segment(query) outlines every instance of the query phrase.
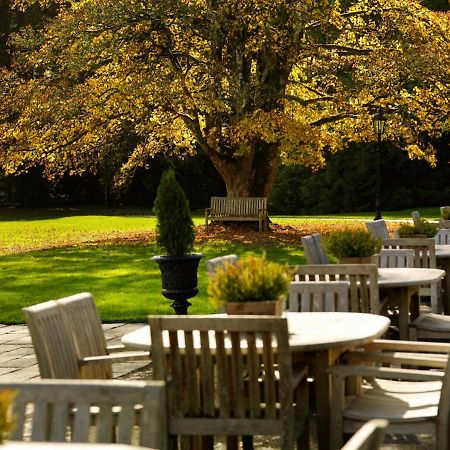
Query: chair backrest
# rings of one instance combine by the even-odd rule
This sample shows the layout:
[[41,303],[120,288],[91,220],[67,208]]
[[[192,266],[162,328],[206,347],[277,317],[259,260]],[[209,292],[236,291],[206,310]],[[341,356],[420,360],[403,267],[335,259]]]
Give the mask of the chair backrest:
[[370,312],[378,314],[380,310],[379,293],[378,289],[377,264],[329,264],[327,265],[300,265],[292,267],[293,281],[344,281],[349,283],[349,310],[352,312]]
[[327,281],[321,282],[310,281],[306,282],[294,281],[289,284],[289,305],[288,310],[294,312],[346,312],[350,311],[349,298],[349,283],[345,281],[337,282],[331,282]]
[[400,238],[398,239],[393,239],[382,241],[382,248],[391,249],[413,249],[415,253],[414,260],[414,267],[419,268],[436,268],[435,240],[431,238]]
[[383,438],[384,430],[388,425],[388,421],[384,419],[373,419],[364,424],[347,442],[340,450],[377,450],[381,445]]
[[231,255],[227,255],[214,258],[205,261],[206,269],[209,274],[213,274],[217,269],[217,268],[221,267],[226,263],[235,264],[239,259],[238,255],[233,254],[229,254]]
[[67,331],[66,320],[61,309],[55,301],[49,301],[43,303],[24,308],[22,309],[31,337],[38,363],[40,374],[42,378],[58,378],[62,379],[79,378],[80,374],[77,351],[74,339]]
[[[79,357],[100,356],[108,354],[106,341],[100,317],[97,310],[92,294],[86,292],[73,295],[55,301],[61,308],[66,320],[67,330],[73,336]],[[96,364],[81,367],[80,372],[81,378],[90,379],[113,379],[112,364]]]
[[438,245],[450,245],[450,229],[440,229],[434,237],[435,244]]
[[378,254],[379,264],[377,265],[381,268],[401,268],[414,267],[415,250],[411,249],[381,249]]
[[168,381],[169,434],[202,434],[206,428],[212,435],[237,434],[243,435],[264,434],[264,427],[275,421],[286,431],[294,428],[294,418],[292,406],[292,376],[291,357],[288,338],[287,318],[264,316],[235,316],[202,318],[198,317],[150,316],[149,321],[151,334],[153,365],[153,379]]
[[420,214],[418,211],[414,211],[410,213],[413,221],[413,224],[416,226],[420,224],[421,218]]
[[165,383],[160,381],[146,382],[142,381],[96,380],[40,380],[40,381],[0,383],[0,390],[8,389],[17,391],[14,403],[13,413],[15,418],[15,426],[11,438],[18,441],[88,442],[134,444],[161,450],[167,448],[167,424]]
[[308,264],[328,264],[329,262],[328,257],[323,249],[321,235],[318,233],[313,233],[312,235],[306,236],[301,237],[302,244],[305,252],[305,254]]
[[381,219],[380,220],[370,221],[371,222],[366,222],[366,227],[369,232],[377,239],[381,240],[385,239],[389,239],[389,232],[385,221]]

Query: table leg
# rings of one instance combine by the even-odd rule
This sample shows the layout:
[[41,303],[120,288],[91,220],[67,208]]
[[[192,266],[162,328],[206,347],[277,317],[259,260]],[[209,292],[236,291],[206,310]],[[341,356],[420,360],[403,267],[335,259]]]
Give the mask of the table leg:
[[444,280],[445,289],[443,295],[443,306],[444,314],[450,314],[450,259],[447,258],[443,259],[438,258],[438,267],[445,271],[446,273]]
[[329,450],[330,445],[329,438],[331,398],[331,377],[328,372],[329,367],[335,363],[342,351],[339,349],[316,352],[311,360],[311,371],[314,378],[315,401],[316,407],[318,446],[318,450]]

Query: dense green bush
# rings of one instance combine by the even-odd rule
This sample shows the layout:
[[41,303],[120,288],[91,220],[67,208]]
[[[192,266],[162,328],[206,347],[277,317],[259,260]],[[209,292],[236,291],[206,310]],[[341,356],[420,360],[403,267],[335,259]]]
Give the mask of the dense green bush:
[[397,230],[398,235],[402,238],[414,235],[415,234],[422,234],[429,238],[431,238],[435,236],[438,230],[437,226],[425,220],[421,219],[417,224],[413,225],[406,223],[402,224]]
[[164,248],[169,256],[181,256],[190,253],[193,248],[195,238],[193,224],[187,199],[180,185],[176,179],[173,170],[168,170],[161,179],[157,192],[154,204],[154,212],[157,218],[156,239],[157,243]]
[[290,279],[288,273],[287,267],[278,263],[268,261],[264,255],[262,256],[249,256],[241,258],[237,263],[226,263],[221,267],[211,276],[208,286],[208,295],[213,302],[218,305],[228,302],[260,301],[275,300],[286,294]]
[[337,258],[356,257],[367,257],[375,254],[381,249],[381,242],[375,238],[368,232],[361,230],[343,230],[339,231],[333,232],[324,238],[324,246],[326,250]]

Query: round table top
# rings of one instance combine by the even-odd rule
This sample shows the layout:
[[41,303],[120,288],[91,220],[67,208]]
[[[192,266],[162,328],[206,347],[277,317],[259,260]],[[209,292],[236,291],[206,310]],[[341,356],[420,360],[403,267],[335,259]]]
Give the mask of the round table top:
[[[390,322],[388,318],[374,314],[329,312],[300,313],[288,312],[284,314],[288,318],[289,340],[291,351],[313,351],[360,345],[367,343],[380,336],[388,329]],[[150,331],[149,326],[145,326],[123,336],[121,340],[124,345],[131,348],[145,350],[151,350]],[[204,316],[206,321],[208,316]]]
[[435,245],[436,258],[440,258],[444,259],[446,258],[450,258],[450,245]]
[[400,287],[420,285],[435,282],[441,280],[445,275],[445,271],[438,269],[416,268],[378,268],[378,283],[379,287]]

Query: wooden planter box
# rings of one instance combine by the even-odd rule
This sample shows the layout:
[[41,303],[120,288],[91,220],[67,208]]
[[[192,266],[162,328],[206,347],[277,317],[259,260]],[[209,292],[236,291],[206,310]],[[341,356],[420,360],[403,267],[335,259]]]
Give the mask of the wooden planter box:
[[375,264],[378,266],[378,254],[366,257],[349,257],[339,258],[338,260],[338,264]]
[[260,301],[234,302],[229,302],[225,304],[225,312],[230,315],[281,315],[283,310],[283,300],[279,299],[280,300]]

